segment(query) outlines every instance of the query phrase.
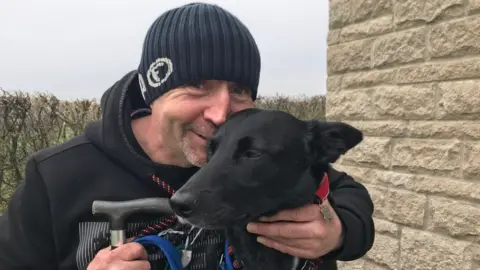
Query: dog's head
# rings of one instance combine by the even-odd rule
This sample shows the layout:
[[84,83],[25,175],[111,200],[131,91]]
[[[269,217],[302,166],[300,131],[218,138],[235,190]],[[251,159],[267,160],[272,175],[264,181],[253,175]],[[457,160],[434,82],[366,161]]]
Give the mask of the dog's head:
[[220,127],[208,145],[208,163],[204,166],[181,188],[172,196],[171,203],[176,215],[185,222],[201,228],[214,229],[224,228],[239,223],[244,224],[266,213],[270,213],[286,208],[298,206],[311,200],[321,177],[312,175],[312,167],[327,168],[328,164],[333,163],[342,155],[362,141],[363,137],[361,131],[345,123],[320,121],[315,120],[303,121],[285,112],[259,109],[249,109],[234,114]]

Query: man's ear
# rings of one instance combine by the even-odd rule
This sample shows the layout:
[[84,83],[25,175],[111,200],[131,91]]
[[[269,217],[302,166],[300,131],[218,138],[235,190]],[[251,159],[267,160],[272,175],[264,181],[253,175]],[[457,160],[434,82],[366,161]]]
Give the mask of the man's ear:
[[306,121],[308,129],[306,139],[308,151],[314,163],[334,163],[341,156],[361,142],[363,139],[363,133],[358,129],[348,124],[341,122],[333,122],[314,120]]

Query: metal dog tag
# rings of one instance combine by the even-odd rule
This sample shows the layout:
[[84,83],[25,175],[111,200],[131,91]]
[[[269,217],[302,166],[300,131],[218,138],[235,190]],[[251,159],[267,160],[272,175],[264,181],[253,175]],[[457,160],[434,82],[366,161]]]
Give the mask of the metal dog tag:
[[323,217],[326,221],[328,221],[332,220],[332,216],[330,211],[329,208],[328,203],[327,205],[321,206],[320,209],[321,212]]
[[181,259],[182,266],[184,267],[188,266],[192,259],[192,251],[190,250],[182,250]]

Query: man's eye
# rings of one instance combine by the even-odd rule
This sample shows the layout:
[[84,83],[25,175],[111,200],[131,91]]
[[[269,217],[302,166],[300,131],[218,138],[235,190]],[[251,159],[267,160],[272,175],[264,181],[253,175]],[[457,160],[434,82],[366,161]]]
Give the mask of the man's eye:
[[201,89],[205,89],[205,83],[201,82],[199,82],[195,84],[195,87]]
[[189,88],[190,87],[201,89],[205,89],[206,87],[205,88],[205,83],[203,81],[199,81],[197,82],[193,82],[188,84]]
[[236,94],[240,95],[245,94],[249,94],[249,90],[247,88],[241,87],[235,87],[234,89],[233,87],[233,92]]

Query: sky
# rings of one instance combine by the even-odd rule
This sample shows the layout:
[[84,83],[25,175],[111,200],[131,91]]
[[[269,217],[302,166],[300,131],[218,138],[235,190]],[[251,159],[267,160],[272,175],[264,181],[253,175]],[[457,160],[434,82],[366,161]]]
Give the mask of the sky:
[[[166,10],[191,2],[183,0],[46,0],[0,0],[0,88],[9,91],[21,91],[51,93],[62,99],[100,98],[104,91],[129,71],[137,68],[145,34],[152,22]],[[204,0],[203,2],[218,4],[238,17],[250,30],[258,45],[262,59],[262,66],[259,89],[259,94],[265,96],[275,95],[306,96],[325,94],[326,82],[326,47],[328,28],[328,0],[221,0],[214,1]]]

